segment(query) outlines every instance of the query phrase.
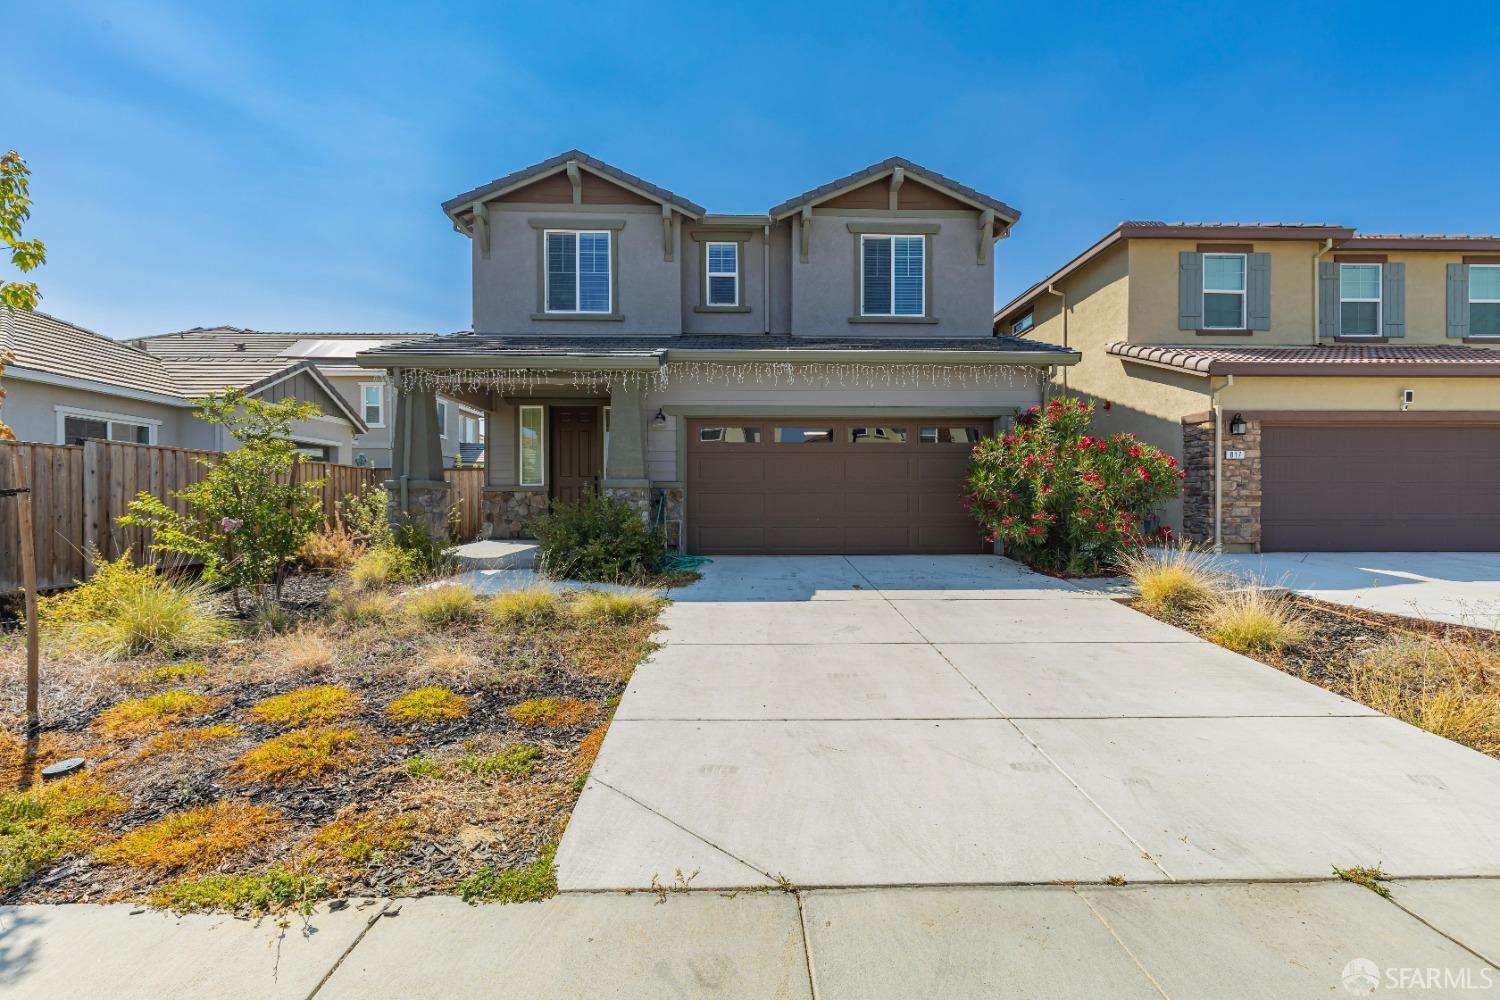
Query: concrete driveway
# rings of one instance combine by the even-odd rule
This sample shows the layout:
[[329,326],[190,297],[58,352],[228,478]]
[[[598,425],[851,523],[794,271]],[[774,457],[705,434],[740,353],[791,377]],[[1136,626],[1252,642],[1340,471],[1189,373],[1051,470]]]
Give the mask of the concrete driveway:
[[[1345,963],[1361,955],[1384,964],[1419,963],[1430,948],[1443,962],[1489,969],[1476,952],[1500,958],[1493,930],[1460,942],[1459,913],[1483,914],[1480,926],[1500,927],[1500,842],[1500,763],[1211,645],[1108,600],[996,557],[718,558],[666,613],[662,649],[636,671],[561,845],[558,876],[565,893],[681,885],[697,891],[796,885],[816,996],[909,996],[912,974],[943,986],[929,995],[1300,996],[1336,989]],[[1375,865],[1404,880],[1394,903],[1331,877],[1333,866]],[[1094,968],[1063,973],[1060,962],[1081,948]]]
[[1224,554],[1214,557],[1218,564],[1237,575],[1288,588],[1312,598],[1364,608],[1379,612],[1500,630],[1500,553],[1445,553],[1375,552],[1371,553],[1300,553]]

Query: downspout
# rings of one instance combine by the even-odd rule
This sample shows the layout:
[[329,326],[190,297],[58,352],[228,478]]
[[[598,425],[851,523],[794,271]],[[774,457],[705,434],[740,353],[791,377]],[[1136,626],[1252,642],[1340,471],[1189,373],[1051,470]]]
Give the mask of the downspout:
[[1333,248],[1334,241],[1330,238],[1324,241],[1312,259],[1313,293],[1311,297],[1312,306],[1311,327],[1311,342],[1313,346],[1319,346],[1319,332],[1318,327],[1320,307],[1319,298],[1320,288],[1319,262],[1321,257]]
[[763,294],[763,334],[769,335],[770,331],[769,303],[770,299],[769,290],[771,277],[770,272],[770,256],[769,247],[771,227],[768,222],[763,228],[763,272],[762,276]]
[[1222,552],[1222,515],[1223,481],[1222,469],[1223,459],[1223,434],[1222,409],[1218,401],[1218,392],[1233,385],[1233,374],[1225,376],[1225,382],[1211,390],[1211,409],[1214,425],[1214,460],[1215,478],[1214,489],[1215,493],[1214,508],[1214,552]]
[[[1062,319],[1062,345],[1065,349],[1069,347],[1068,305],[1066,293],[1057,290],[1053,283],[1049,283],[1045,290],[1049,294],[1054,295],[1062,299],[1061,315]],[[1066,367],[1062,373],[1062,383],[1064,391],[1068,390],[1067,373]]]
[[[402,450],[402,466],[400,479],[400,509],[403,515],[409,514],[409,475],[411,456],[411,406],[409,401],[401,406],[403,439]],[[392,370],[393,388],[399,397],[401,369],[397,368]]]

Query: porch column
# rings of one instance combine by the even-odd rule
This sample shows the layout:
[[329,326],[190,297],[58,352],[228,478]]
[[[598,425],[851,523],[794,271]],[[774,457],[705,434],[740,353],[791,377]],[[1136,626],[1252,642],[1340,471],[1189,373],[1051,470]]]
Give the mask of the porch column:
[[391,479],[385,484],[389,492],[392,523],[423,523],[435,538],[447,536],[451,489],[444,477],[443,458],[437,421],[436,394],[432,389],[404,390],[397,385]]
[[632,507],[645,523],[650,524],[653,516],[650,485],[647,475],[645,455],[645,431],[642,388],[635,386],[618,386],[611,389],[609,446],[603,484],[603,495],[624,501]]

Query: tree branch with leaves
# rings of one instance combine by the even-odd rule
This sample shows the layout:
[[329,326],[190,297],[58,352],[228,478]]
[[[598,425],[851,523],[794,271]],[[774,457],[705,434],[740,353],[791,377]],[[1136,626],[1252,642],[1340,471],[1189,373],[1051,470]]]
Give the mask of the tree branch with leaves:
[[[41,240],[23,240],[22,227],[30,217],[29,180],[30,170],[18,152],[12,150],[0,157],[0,239],[8,249],[12,265],[24,275],[46,262],[46,252]],[[40,299],[38,287],[34,281],[0,281],[0,306],[8,314],[20,309],[33,310]],[[0,373],[6,362],[15,360],[6,343],[0,340]],[[0,440],[14,440],[14,433],[0,420]],[[0,384],[0,407],[4,407],[5,389]]]

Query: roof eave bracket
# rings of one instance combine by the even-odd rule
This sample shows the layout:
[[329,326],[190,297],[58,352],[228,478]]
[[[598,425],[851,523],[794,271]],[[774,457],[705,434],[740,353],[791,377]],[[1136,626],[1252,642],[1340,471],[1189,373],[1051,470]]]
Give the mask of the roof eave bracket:
[[978,231],[977,264],[981,266],[987,262],[989,255],[989,249],[994,238],[993,232],[995,213],[993,209],[986,209],[980,213]]
[[800,262],[806,264],[809,259],[811,233],[813,213],[811,203],[802,206],[800,218]]
[[889,189],[889,210],[893,212],[898,211],[898,192],[904,181],[905,177],[904,168],[898,166],[894,168],[890,178]]
[[581,174],[578,160],[568,160],[565,165],[566,173],[572,188],[572,205],[582,205],[581,193]]
[[661,206],[661,213],[663,232],[663,243],[664,261],[671,263],[674,259],[674,253],[673,210],[671,205],[664,202]]
[[489,226],[489,212],[487,204],[483,202],[475,202],[472,207],[473,225],[473,237],[479,248],[482,258],[488,259],[490,255]]

